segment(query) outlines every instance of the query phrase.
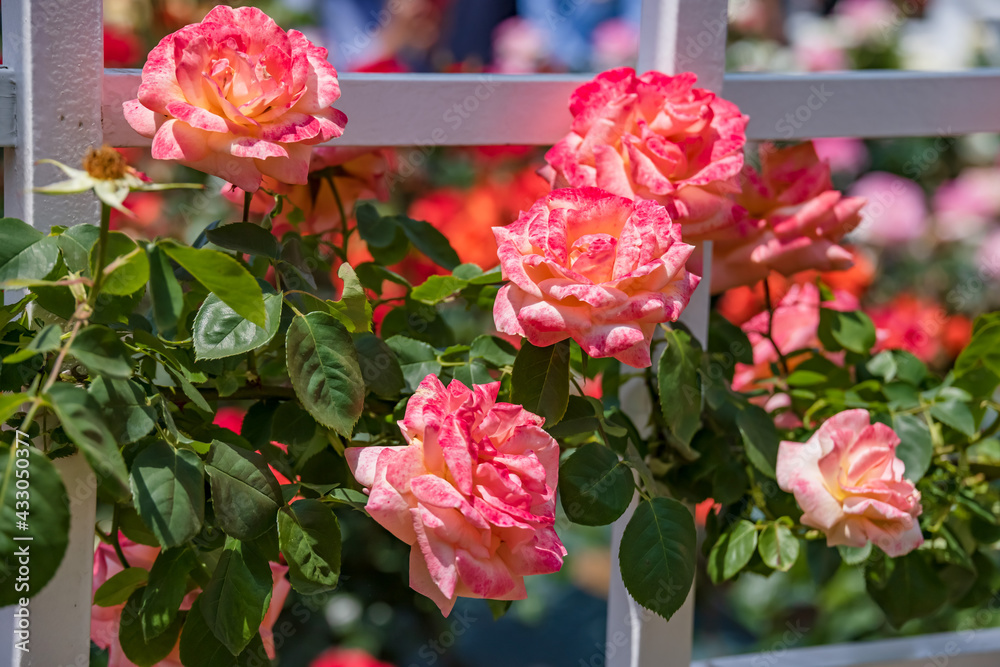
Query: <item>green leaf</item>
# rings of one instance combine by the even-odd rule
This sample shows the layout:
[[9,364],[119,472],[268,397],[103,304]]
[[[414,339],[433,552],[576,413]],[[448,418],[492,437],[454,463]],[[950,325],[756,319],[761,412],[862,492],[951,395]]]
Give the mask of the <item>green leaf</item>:
[[161,544],[166,548],[181,546],[198,534],[203,524],[205,499],[204,486],[204,470],[199,456],[190,450],[176,450],[164,441],[157,440],[143,449],[132,464],[130,483],[135,508],[144,522],[154,533]]
[[431,260],[450,271],[456,268],[461,262],[457,254],[452,247],[445,236],[428,222],[415,220],[402,216],[396,216],[395,221],[400,226],[411,243]]
[[206,230],[206,235],[209,241],[217,246],[233,251],[276,259],[280,258],[280,247],[277,240],[271,232],[254,223],[244,222],[236,222]]
[[818,330],[818,336],[825,349],[832,351],[847,350],[860,354],[867,354],[876,342],[876,332],[874,324],[867,315],[859,311],[850,311],[844,312],[820,307],[820,322]]
[[129,567],[116,574],[105,581],[94,594],[93,602],[96,606],[105,607],[110,607],[125,603],[136,590],[146,585],[148,578],[148,571],[140,567]]
[[321,312],[314,312],[303,316],[296,316],[289,327],[286,339],[287,367],[295,391],[303,405],[320,423],[348,438],[363,409],[365,386],[353,341],[345,328],[331,315]]
[[791,569],[798,557],[799,551],[799,541],[787,526],[778,522],[772,522],[765,526],[759,535],[758,551],[765,564],[773,569],[785,572]]
[[522,405],[526,410],[544,418],[546,426],[550,427],[559,422],[567,408],[569,393],[569,371],[570,349],[569,341],[563,341],[547,347],[537,347],[524,340],[514,362],[511,384],[513,402]]
[[341,567],[341,538],[339,522],[331,509],[318,500],[301,499],[282,509],[278,515],[278,529],[280,549],[289,567],[289,577],[293,588],[302,594],[309,595],[327,592],[335,588],[339,579]]
[[214,440],[205,465],[211,482],[211,495],[217,523],[227,534],[242,540],[253,540],[273,525],[278,509],[283,503],[280,486],[263,457],[258,453],[236,448],[220,441]]
[[338,275],[343,281],[344,285],[340,300],[328,303],[329,310],[352,333],[372,331],[372,324],[373,306],[367,298],[364,289],[351,265],[345,262],[339,268]]
[[100,415],[100,406],[84,389],[65,383],[55,383],[49,390],[46,399],[60,421],[66,434],[83,453],[104,489],[117,500],[126,501],[129,497],[128,473],[117,443]]
[[100,231],[98,226],[84,223],[75,225],[67,229],[55,239],[62,252],[67,267],[70,271],[79,272],[88,277],[92,277],[90,272],[89,261],[90,252],[99,237]]
[[496,336],[488,335],[480,335],[472,341],[469,355],[471,359],[481,359],[494,368],[499,369],[513,365],[517,352],[516,348],[508,342]]
[[739,327],[733,324],[713,309],[710,315],[709,337],[708,348],[710,353],[723,355],[723,359],[727,366],[737,363],[753,365],[753,349],[745,332]]
[[412,299],[431,305],[435,305],[447,299],[468,285],[467,281],[451,275],[431,275],[420,285],[414,287],[411,293]]
[[[117,295],[128,295],[142,289],[150,279],[150,264],[146,253],[139,250],[137,244],[128,236],[120,232],[109,232],[107,239],[105,253],[105,268],[111,265],[119,258],[129,257],[106,275],[102,287],[102,293]],[[89,265],[91,276],[96,275],[98,258],[97,253],[98,247],[95,243],[90,252]]]
[[210,294],[204,301],[195,318],[193,328],[193,343],[197,359],[218,359],[247,353],[266,345],[277,332],[281,317],[282,293],[271,293],[264,296],[266,319],[266,325],[261,327],[249,321],[228,306],[216,294]]
[[0,423],[4,422],[11,417],[14,413],[18,411],[21,405],[31,400],[27,394],[21,393],[5,393],[0,395]]
[[148,582],[144,590],[141,619],[144,638],[148,640],[165,632],[174,622],[177,617],[180,606],[188,591],[188,574],[197,564],[197,556],[187,547],[162,550],[153,563],[148,575]]
[[729,579],[739,573],[749,562],[757,546],[758,537],[755,525],[747,520],[741,519],[719,537],[708,556],[707,569],[712,581],[717,584]]
[[637,509],[625,528],[620,545],[619,562],[625,587],[638,603],[668,620],[684,603],[694,579],[696,555],[696,531],[693,517],[688,509],[676,500],[660,497],[639,502]]
[[858,565],[868,560],[872,552],[873,544],[869,542],[863,547],[850,547],[842,545],[837,547],[843,562],[848,565]]
[[272,576],[268,562],[255,547],[229,537],[210,581],[199,598],[201,615],[216,638],[234,655],[238,655],[258,632],[258,628],[266,613],[272,592]]
[[915,483],[923,477],[930,465],[932,459],[933,447],[931,435],[926,421],[921,417],[908,414],[898,414],[893,416],[893,429],[900,438],[900,442],[896,449],[896,455],[905,465],[904,477]]
[[973,334],[969,343],[963,350],[955,362],[955,370],[957,374],[963,375],[978,367],[984,367],[992,372],[995,376],[1000,376],[1000,313],[994,312],[979,316],[974,323]]
[[122,342],[114,331],[106,326],[94,324],[80,330],[70,345],[69,353],[88,368],[91,372],[119,379],[126,379],[132,376],[132,364],[128,348]]
[[146,395],[142,387],[132,380],[120,380],[98,376],[91,384],[88,390],[91,396],[100,407],[103,420],[109,428],[115,441],[121,444],[129,444],[135,442],[150,432],[156,424],[156,413],[153,407],[147,404]]
[[381,397],[390,398],[397,396],[406,386],[406,381],[399,363],[394,352],[385,341],[370,333],[355,335],[354,342],[358,355],[359,363],[366,387],[371,392]]
[[217,295],[226,305],[251,322],[261,327],[266,327],[266,312],[261,288],[254,277],[236,260],[222,252],[205,248],[195,249],[169,241],[160,243],[160,248],[206,288]]
[[562,505],[569,519],[578,524],[594,526],[610,524],[621,516],[628,507],[635,492],[635,484],[630,467],[621,462],[614,452],[599,443],[591,442],[581,446],[560,466],[559,489]]
[[960,400],[950,398],[943,401],[934,403],[930,408],[929,412],[933,418],[970,437],[976,433],[975,419],[968,404]]
[[150,274],[149,291],[152,304],[154,321],[158,330],[162,332],[169,332],[176,328],[183,306],[183,292],[180,284],[175,275],[166,255],[154,243],[146,244],[146,251],[150,266]]
[[36,355],[57,350],[61,347],[61,338],[62,332],[59,326],[52,324],[46,326],[34,336],[26,346],[19,350],[10,354],[3,358],[3,364],[19,364]]
[[179,615],[165,631],[148,641],[144,636],[140,613],[144,591],[138,590],[132,593],[121,613],[120,619],[118,641],[126,658],[138,667],[152,667],[160,663],[170,654],[177,643],[184,618]]
[[201,595],[194,602],[188,613],[181,633],[179,645],[179,652],[182,664],[188,667],[236,667],[237,659],[227,648],[223,643],[216,638],[205,619],[201,610]]
[[689,461],[697,458],[697,454],[689,447],[694,434],[701,428],[701,413],[702,393],[700,379],[698,370],[701,364],[701,349],[697,342],[687,333],[679,329],[665,331],[667,346],[658,363],[658,384],[660,408],[670,433],[677,442],[671,441]]
[[[0,581],[5,582],[0,588],[0,606],[15,605],[21,597],[35,597],[51,579],[62,561],[67,547],[70,521],[70,509],[66,490],[59,473],[48,458],[36,449],[20,443],[15,449],[0,443],[0,498],[3,504],[0,514]],[[27,545],[31,553],[30,570],[27,576],[27,590],[17,590],[14,583],[19,574],[18,550]],[[24,505],[17,506],[17,500],[25,501],[24,491],[28,492],[29,514],[17,516],[17,512],[26,512]],[[32,537],[31,541],[14,540],[15,537]],[[21,520],[28,524],[27,530],[20,524]],[[19,476],[17,471],[27,471]]]
[[892,559],[882,558],[883,568],[866,568],[867,589],[871,597],[884,611],[887,619],[892,626],[899,629],[907,620],[928,616],[944,605],[947,600],[947,589],[929,561],[928,555],[921,551],[914,551],[904,556]]
[[405,380],[411,390],[415,390],[427,375],[440,373],[442,369],[435,348],[425,342],[403,336],[398,335],[387,339],[386,344],[395,353]]
[[867,362],[866,367],[868,371],[888,382],[898,379],[911,385],[919,385],[926,376],[927,370],[922,361],[912,354],[904,350],[883,350]]
[[358,232],[369,248],[383,249],[393,244],[397,234],[400,230],[399,226],[393,216],[382,217],[371,203],[362,203],[357,206],[355,214]]
[[14,218],[5,217],[0,220],[0,283],[15,280],[40,280],[46,277],[53,269],[58,259],[59,249],[54,237],[48,237],[24,222]]
[[498,620],[504,616],[510,608],[512,604],[512,600],[495,600],[487,599],[486,601],[489,606],[494,621]]
[[755,405],[746,404],[737,414],[736,421],[743,440],[746,453],[748,458],[755,467],[771,479],[775,479],[775,469],[779,443],[780,441],[773,420],[766,411]]

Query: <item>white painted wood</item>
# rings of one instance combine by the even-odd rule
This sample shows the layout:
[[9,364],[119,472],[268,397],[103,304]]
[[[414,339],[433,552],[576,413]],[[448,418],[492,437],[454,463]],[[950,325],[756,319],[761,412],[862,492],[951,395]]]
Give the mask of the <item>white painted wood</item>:
[[794,638],[790,643],[782,640],[768,651],[752,654],[693,662],[692,667],[948,667],[996,667],[1000,662],[1000,628],[978,629],[886,640],[794,649],[789,647],[802,639],[801,634],[807,630],[788,628]]
[[[865,71],[815,74],[736,74],[725,76],[725,95],[749,115],[748,137],[753,140],[778,140],[845,136],[882,137],[958,135],[976,132],[1000,132],[1000,85],[1000,69],[978,69],[962,72]],[[336,105],[350,117],[345,134],[330,144],[401,146],[507,144],[549,145],[558,141],[566,132],[571,117],[567,109],[570,92],[592,77],[585,75],[345,74],[340,77],[343,95]],[[139,70],[106,70],[104,98],[104,129],[106,142],[118,146],[148,146],[150,141],[131,130],[121,113],[121,101],[134,98],[139,84]],[[698,77],[717,90],[718,71],[713,78],[703,72]],[[0,146],[11,136],[0,115]],[[714,63],[704,57],[687,62],[692,66]],[[0,114],[3,110],[3,75],[0,69]]]
[[[77,166],[88,148],[101,144],[101,87],[103,67],[102,3],[98,0],[3,0],[2,7],[3,50],[4,66],[0,79],[0,140],[16,145],[4,149],[4,215],[19,217],[39,229],[99,220],[98,202],[93,196],[56,197],[34,194],[32,188],[60,179],[60,173],[49,165],[35,166],[37,159],[50,158]],[[33,634],[30,653],[0,654],[0,665],[51,667],[88,664],[95,496],[91,494],[72,507],[71,533],[68,551],[54,579],[30,604]],[[71,492],[89,469],[79,456],[55,462]],[[12,627],[11,609],[0,610],[0,627]]]

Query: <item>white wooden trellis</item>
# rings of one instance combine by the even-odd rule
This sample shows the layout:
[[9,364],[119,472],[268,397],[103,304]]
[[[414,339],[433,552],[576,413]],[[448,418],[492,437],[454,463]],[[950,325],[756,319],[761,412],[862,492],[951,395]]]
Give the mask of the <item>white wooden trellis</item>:
[[[1000,70],[984,69],[956,73],[856,72],[829,74],[741,74],[724,76],[727,0],[644,0],[638,69],[697,72],[700,85],[721,92],[752,118],[747,133],[751,140],[832,137],[952,136],[975,132],[1000,132]],[[74,165],[88,147],[105,142],[119,147],[148,145],[149,141],[135,134],[122,117],[121,102],[134,98],[139,81],[138,70],[102,70],[102,0],[2,0],[3,64],[0,68],[0,145],[4,150],[4,215],[20,217],[39,229],[98,219],[97,203],[86,197],[54,198],[32,194],[31,187],[53,181],[57,174],[34,166],[35,159],[54,158]],[[342,74],[343,98],[336,104],[351,120],[338,145],[405,146],[515,144],[549,145],[558,140],[569,128],[568,97],[573,88],[592,77],[577,75]],[[84,666],[89,660],[90,559],[95,501],[87,467],[78,457],[58,463],[74,504],[69,551],[54,581],[31,601],[32,652],[23,654],[13,650],[11,610],[0,610],[0,665],[51,667]],[[941,667],[994,667],[1000,663],[1000,630],[971,631],[863,644],[801,649],[778,646],[770,652],[694,663],[700,667]],[[598,656],[590,663],[626,667],[687,667],[691,662],[693,604],[691,598],[669,623],[641,611],[629,597],[614,574],[609,603],[606,663]],[[707,277],[686,312],[688,322],[703,340],[708,325]]]

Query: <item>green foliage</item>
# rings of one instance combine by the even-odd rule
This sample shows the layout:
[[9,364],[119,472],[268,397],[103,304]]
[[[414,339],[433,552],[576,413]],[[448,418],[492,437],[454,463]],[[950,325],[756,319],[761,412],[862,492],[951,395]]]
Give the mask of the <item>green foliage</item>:
[[546,347],[537,347],[524,340],[513,364],[512,387],[512,398],[514,402],[523,405],[525,409],[544,418],[546,426],[550,427],[559,422],[567,408],[569,393],[569,369],[570,347],[568,340]]
[[133,461],[130,474],[130,482],[135,508],[145,524],[150,527],[164,548],[178,547],[186,543],[200,531],[204,520],[205,493],[204,488],[204,468],[198,455],[189,450],[176,450],[165,441],[156,440],[145,447]]
[[229,537],[211,578],[198,599],[201,616],[216,639],[224,645],[232,655],[239,655],[256,635],[266,612],[271,597],[272,587],[271,571],[266,559],[254,545]]
[[291,584],[299,592],[309,595],[333,590],[336,586],[340,575],[341,563],[341,542],[339,522],[333,512],[319,500],[301,499],[282,509],[278,516],[278,530],[280,549],[288,564]]
[[635,488],[631,470],[608,448],[596,442],[581,445],[561,467],[559,485],[562,506],[570,520],[585,525],[603,525],[611,523],[621,516],[627,508],[635,492]]

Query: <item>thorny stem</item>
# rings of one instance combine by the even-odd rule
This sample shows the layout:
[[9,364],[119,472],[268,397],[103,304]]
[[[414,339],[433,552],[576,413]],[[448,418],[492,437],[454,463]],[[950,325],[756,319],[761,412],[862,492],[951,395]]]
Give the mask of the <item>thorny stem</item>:
[[110,537],[117,556],[123,568],[128,569],[130,566],[124,554],[120,543],[119,534],[119,505],[116,503],[113,510],[112,523],[110,531]]
[[242,217],[242,222],[249,222],[249,217],[251,204],[253,196],[253,192],[246,191],[244,194],[243,212]]

